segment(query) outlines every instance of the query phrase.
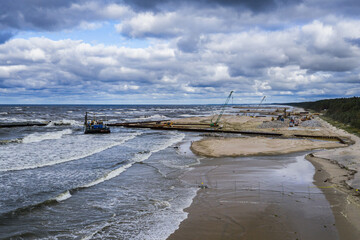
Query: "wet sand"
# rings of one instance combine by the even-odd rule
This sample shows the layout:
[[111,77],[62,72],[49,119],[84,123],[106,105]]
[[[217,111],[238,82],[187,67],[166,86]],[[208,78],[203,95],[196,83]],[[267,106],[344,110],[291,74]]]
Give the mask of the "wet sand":
[[353,172],[340,167],[335,163],[330,162],[326,159],[317,158],[312,154],[305,157],[314,165],[315,169],[314,182],[317,187],[321,189],[331,206],[335,219],[335,223],[341,239],[359,239],[360,233],[360,198],[353,195],[353,190],[348,188],[345,181],[352,177]]
[[[189,213],[188,218],[180,224],[180,228],[171,235],[169,239],[255,239],[339,239],[339,233],[336,226],[337,220],[333,217],[332,208],[322,192],[313,185],[314,167],[304,158],[305,154],[297,154],[277,156],[231,158],[207,158],[202,160],[201,164],[184,174],[182,179],[190,184],[199,185],[203,182],[208,188],[200,189],[191,206],[184,211]],[[350,234],[348,239],[356,239]]]
[[[168,239],[304,239],[359,239],[360,233],[360,208],[359,193],[356,189],[359,183],[359,163],[360,143],[359,138],[335,128],[320,120],[324,126],[318,130],[309,128],[297,130],[303,132],[316,130],[318,133],[337,136],[346,136],[356,143],[347,147],[319,151],[286,155],[288,146],[295,146],[291,139],[287,139],[285,144],[272,142],[261,138],[242,139],[208,138],[194,143],[192,149],[196,153],[207,157],[203,158],[200,164],[182,176],[182,181],[199,186],[204,186],[208,188],[200,188],[191,206],[186,210],[189,214],[187,219],[181,223],[179,229],[172,234]],[[305,141],[296,151],[319,148],[314,144],[311,148]],[[329,142],[320,144],[336,144],[319,147],[326,148],[338,147],[336,142]],[[237,157],[235,156],[255,155],[276,154],[272,156]],[[352,185],[355,189],[348,189]]]

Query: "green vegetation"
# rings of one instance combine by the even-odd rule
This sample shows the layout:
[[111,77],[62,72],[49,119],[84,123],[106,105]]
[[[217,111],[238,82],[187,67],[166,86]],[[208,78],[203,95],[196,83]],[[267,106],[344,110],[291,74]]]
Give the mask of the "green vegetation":
[[354,97],[350,98],[328,99],[312,102],[290,103],[289,105],[301,107],[307,110],[312,110],[318,112],[323,113],[323,118],[332,124],[345,130],[349,132],[360,134],[360,97]]

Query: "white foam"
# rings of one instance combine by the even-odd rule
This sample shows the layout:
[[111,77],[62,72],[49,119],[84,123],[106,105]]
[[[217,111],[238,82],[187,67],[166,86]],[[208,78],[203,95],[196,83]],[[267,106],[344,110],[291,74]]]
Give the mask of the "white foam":
[[94,181],[89,183],[82,186],[84,188],[90,187],[98,184],[111,179],[119,175],[127,169],[133,165],[133,163],[129,163],[125,165],[112,171],[108,173],[102,177]]
[[77,126],[81,126],[81,127],[83,126],[83,122],[76,121],[76,120],[67,119],[63,119],[61,120],[53,121],[48,124],[47,126],[52,127],[50,126],[60,125],[64,125]]
[[0,112],[0,115],[7,115],[9,113],[7,112]]
[[[110,224],[109,222],[105,222],[101,224],[96,224],[94,228],[90,229],[91,232],[90,233],[86,233],[88,234],[80,239],[82,240],[88,240],[92,239],[95,235],[103,229],[111,225]],[[117,215],[115,214],[114,213],[110,220],[114,218]]]
[[186,134],[182,133],[178,133],[171,139],[162,144],[157,146],[152,150],[148,152],[144,153],[137,153],[131,160],[131,162],[116,169],[108,173],[92,182],[89,183],[82,186],[84,188],[93,186],[118,176],[129,168],[135,163],[138,162],[142,162],[146,160],[154,153],[158,152],[167,148],[174,144],[179,142],[182,141]]
[[70,198],[72,196],[69,191],[66,191],[60,194],[56,197],[53,199],[56,200],[58,202],[65,201],[65,200]]
[[170,208],[171,206],[171,205],[168,201],[156,200],[150,200],[152,201],[154,206],[158,209]]
[[[0,158],[0,164],[1,168],[0,171],[10,171],[31,169],[55,165],[84,158],[122,144],[143,133],[137,132],[118,140],[107,142],[103,139],[99,139],[96,141],[91,142],[91,140],[87,141],[87,136],[81,135],[81,144],[82,145],[74,149],[73,144],[77,140],[70,140],[65,143],[54,141],[53,146],[46,145],[46,149],[42,151],[31,151],[30,149],[26,148],[16,151],[13,146],[9,146],[6,152]],[[53,152],[58,149],[61,152]],[[80,141],[77,137],[78,143]],[[31,142],[29,145],[33,146]],[[35,148],[40,147],[36,145]]]
[[35,122],[44,122],[44,119],[27,119],[23,118],[9,117],[0,117],[0,120],[4,122],[11,123],[18,123]]
[[24,137],[22,141],[24,144],[31,143],[40,142],[46,140],[50,140],[59,139],[63,137],[63,135],[67,135],[72,133],[72,130],[70,129],[65,129],[65,130],[53,132],[39,133],[34,133]]
[[135,118],[127,119],[124,120],[128,121],[141,120],[150,121],[154,121],[168,119],[168,117],[164,115],[154,114],[156,115],[144,116],[140,116]]
[[184,209],[188,208],[192,203],[193,200],[196,195],[198,188],[188,189],[191,191],[186,199],[180,201],[180,199],[173,199],[178,203],[172,204],[164,209],[158,209],[154,216],[152,214],[150,221],[154,224],[149,228],[145,228],[133,239],[140,240],[144,239],[151,240],[164,240],[166,239],[179,228],[181,222],[187,219],[188,213],[184,212]]

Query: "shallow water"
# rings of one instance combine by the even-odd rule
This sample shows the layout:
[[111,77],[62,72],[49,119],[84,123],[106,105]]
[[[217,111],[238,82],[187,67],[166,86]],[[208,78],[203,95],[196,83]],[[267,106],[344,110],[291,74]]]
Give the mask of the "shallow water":
[[[189,206],[197,191],[196,187],[184,183],[177,177],[191,166],[199,162],[196,156],[189,152],[189,144],[198,134],[115,127],[111,128],[111,134],[99,135],[83,135],[83,118],[86,111],[108,120],[112,122],[157,120],[179,118],[185,115],[194,116],[207,115],[219,111],[220,106],[0,106],[0,124],[40,121],[52,121],[45,127],[0,128],[0,238],[57,239],[100,239],[104,238],[137,239],[166,239],[188,215],[182,210]],[[234,111],[230,106],[228,112]]]
[[[0,238],[51,239],[166,239],[188,215],[183,210],[190,205],[198,189],[197,184],[182,181],[180,177],[199,162],[199,158],[189,151],[190,142],[200,138],[200,134],[113,127],[109,135],[84,135],[82,124],[85,111],[95,113],[98,117],[103,116],[111,122],[157,120],[209,115],[218,112],[221,106],[0,106],[0,123],[11,123],[41,121],[52,121],[45,127],[0,128]],[[292,188],[298,184],[300,177],[310,181],[314,172],[308,166],[298,165],[297,158],[290,156],[282,166],[283,158],[272,157],[280,163],[272,173],[274,178],[297,176]],[[236,110],[228,106],[225,113],[236,114]],[[260,169],[254,164],[245,164],[244,168]],[[265,158],[253,157],[249,161],[265,161]],[[308,174],[296,174],[301,167]],[[254,179],[243,185],[258,184]],[[261,187],[270,187],[265,183],[261,183]],[[261,171],[254,171],[258,178]]]

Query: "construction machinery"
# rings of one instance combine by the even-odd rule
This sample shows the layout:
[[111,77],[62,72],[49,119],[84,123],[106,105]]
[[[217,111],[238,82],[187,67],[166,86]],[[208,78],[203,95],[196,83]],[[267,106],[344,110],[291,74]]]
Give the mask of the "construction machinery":
[[254,112],[254,113],[253,117],[257,117],[255,115],[255,111],[256,113],[265,99],[266,97],[267,96],[263,96],[263,98],[261,100],[259,104],[256,108]]
[[218,125],[221,118],[225,110],[225,108],[229,101],[234,91],[231,91],[222,107],[221,108],[220,113],[217,118],[215,122],[213,122],[213,119],[217,116],[215,115],[211,120],[210,128],[211,127],[216,127],[220,126]]
[[88,120],[88,112],[86,112],[85,117],[84,126],[85,128],[84,133],[87,134],[93,134],[102,133],[100,134],[106,133],[110,133],[110,128],[101,120],[96,120],[95,115],[93,116],[93,120]]

